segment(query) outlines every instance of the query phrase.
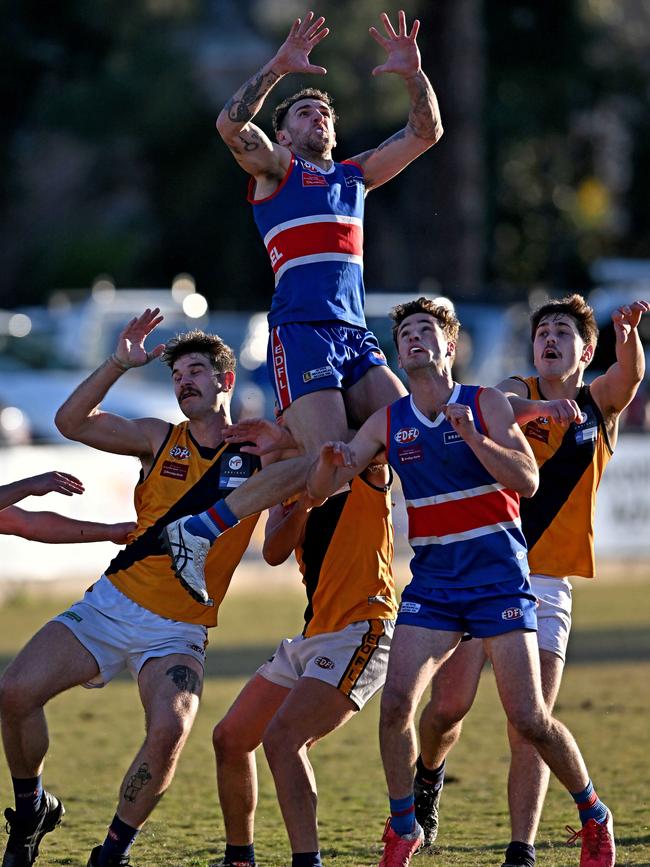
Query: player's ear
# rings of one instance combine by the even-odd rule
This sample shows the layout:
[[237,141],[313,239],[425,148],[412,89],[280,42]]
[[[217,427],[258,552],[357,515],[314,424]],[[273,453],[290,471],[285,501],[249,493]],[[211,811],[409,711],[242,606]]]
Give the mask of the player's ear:
[[446,358],[447,357],[454,357],[456,349],[456,345],[454,341],[448,341],[447,346]]
[[235,382],[235,372],[228,370],[223,372],[222,377],[223,387],[226,392],[230,391],[234,388]]
[[583,349],[580,359],[582,363],[588,364],[592,361],[595,349],[595,347],[591,344],[586,344]]
[[276,136],[276,141],[280,144],[286,147],[290,146],[292,142],[290,134],[288,133],[286,129],[282,128],[277,131]]

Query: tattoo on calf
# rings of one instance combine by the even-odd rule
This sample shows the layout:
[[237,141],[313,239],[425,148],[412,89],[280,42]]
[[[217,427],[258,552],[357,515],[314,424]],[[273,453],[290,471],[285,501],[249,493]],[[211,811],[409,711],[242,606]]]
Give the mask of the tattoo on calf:
[[149,767],[147,763],[143,763],[132,777],[127,781],[124,793],[124,799],[130,802],[135,802],[139,794],[142,790],[151,780],[152,776],[149,772]]
[[200,686],[200,677],[194,670],[187,666],[179,664],[171,667],[166,673],[173,681],[179,692],[188,692],[199,695]]

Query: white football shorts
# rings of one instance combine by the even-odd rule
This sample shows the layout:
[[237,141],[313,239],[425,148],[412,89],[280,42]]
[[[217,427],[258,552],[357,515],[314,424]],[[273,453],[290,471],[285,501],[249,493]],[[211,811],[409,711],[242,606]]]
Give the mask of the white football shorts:
[[83,685],[87,688],[102,687],[127,667],[136,679],[147,659],[179,654],[191,656],[204,666],[207,641],[207,628],[202,625],[170,620],[145,609],[119,591],[106,576],[102,576],[85,594],[83,598],[52,619],[65,625],[94,657],[100,670],[99,675]]
[[257,673],[266,679],[283,687],[292,688],[301,677],[311,677],[330,684],[345,694],[360,709],[385,683],[389,650],[394,628],[394,620],[371,619],[352,623],[337,632],[323,633],[308,638],[301,635],[283,640],[272,657],[258,669]]
[[572,586],[567,578],[559,578],[530,574],[530,581],[532,592],[538,599],[538,606],[536,610],[538,623],[537,636],[539,648],[555,654],[564,661],[571,627],[572,595]]

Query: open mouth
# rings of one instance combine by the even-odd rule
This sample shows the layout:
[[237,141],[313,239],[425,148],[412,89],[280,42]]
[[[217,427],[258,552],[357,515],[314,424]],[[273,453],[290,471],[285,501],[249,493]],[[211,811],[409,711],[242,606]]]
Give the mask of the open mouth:
[[179,401],[182,401],[189,397],[194,396],[198,396],[198,392],[192,389],[189,389],[182,391],[179,397]]
[[547,348],[544,352],[542,357],[545,359],[559,359],[560,357],[559,353],[555,350],[551,348]]

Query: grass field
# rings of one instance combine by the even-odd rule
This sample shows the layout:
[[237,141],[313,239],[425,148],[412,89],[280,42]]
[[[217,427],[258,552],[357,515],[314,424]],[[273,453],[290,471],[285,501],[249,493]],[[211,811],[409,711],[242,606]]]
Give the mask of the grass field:
[[[557,714],[573,730],[582,748],[599,791],[615,813],[619,866],[650,867],[650,799],[647,786],[650,706],[650,580],[627,582],[623,573],[618,581],[576,583],[574,628],[569,661]],[[282,637],[298,631],[305,597],[284,587],[277,591],[233,593],[222,606],[221,626],[212,633],[203,704],[173,785],[140,836],[131,856],[135,867],[205,866],[223,852],[223,832],[215,789],[211,730],[248,676]],[[91,847],[102,840],[114,810],[117,786],[143,736],[142,713],[134,684],[126,677],[99,691],[72,690],[49,705],[51,744],[44,780],[48,788],[65,798],[67,814],[61,829],[45,839],[38,865],[85,865]],[[504,725],[491,674],[487,671],[459,746],[448,762],[448,783],[442,798],[440,835],[434,853],[416,857],[416,866],[499,867],[509,835],[505,785],[508,759]],[[378,699],[374,701],[345,727],[318,745],[311,755],[319,783],[321,844],[327,867],[359,867],[377,864],[381,853],[380,838],[388,806],[377,742]],[[2,667],[46,618],[62,609],[69,599],[31,596],[6,600],[0,611],[0,660]],[[579,850],[565,847],[565,824],[577,825],[577,814],[561,786],[551,783],[538,840],[538,865],[548,867],[579,864]],[[271,867],[290,864],[290,854],[271,779],[262,754],[260,758],[260,798],[257,817],[256,848],[260,865]],[[0,804],[11,804],[9,775],[2,759],[0,770]]]

